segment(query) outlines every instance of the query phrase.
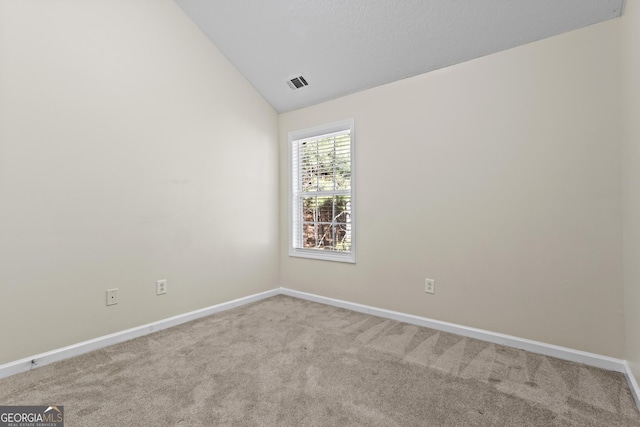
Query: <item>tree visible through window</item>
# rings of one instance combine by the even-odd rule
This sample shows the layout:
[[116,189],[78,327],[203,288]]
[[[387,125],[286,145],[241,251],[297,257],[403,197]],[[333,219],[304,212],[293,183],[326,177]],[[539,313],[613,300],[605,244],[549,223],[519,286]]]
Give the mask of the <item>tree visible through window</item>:
[[295,139],[296,133],[290,134],[291,153],[292,215],[292,243],[290,253],[294,255],[346,261],[353,261],[353,208],[352,191],[353,187],[352,154],[352,120],[333,125],[339,129],[320,129],[316,132],[304,131],[304,137]]

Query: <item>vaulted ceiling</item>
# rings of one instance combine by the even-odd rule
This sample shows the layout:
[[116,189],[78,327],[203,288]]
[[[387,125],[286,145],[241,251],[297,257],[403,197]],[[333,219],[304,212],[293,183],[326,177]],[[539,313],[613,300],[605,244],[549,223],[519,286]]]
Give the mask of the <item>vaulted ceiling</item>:
[[[278,112],[285,112],[483,56],[620,16],[625,0],[285,0],[176,0],[186,13]],[[287,82],[301,74],[309,85],[295,90]]]

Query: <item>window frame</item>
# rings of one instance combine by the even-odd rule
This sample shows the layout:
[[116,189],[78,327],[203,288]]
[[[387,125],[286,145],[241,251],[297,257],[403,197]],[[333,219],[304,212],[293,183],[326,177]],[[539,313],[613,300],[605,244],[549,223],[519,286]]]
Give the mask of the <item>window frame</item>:
[[[356,263],[356,235],[355,164],[355,137],[354,120],[353,118],[305,129],[288,132],[288,157],[289,207],[288,224],[289,256],[313,259],[351,263]],[[294,170],[293,158],[294,150],[294,144],[298,141],[306,139],[320,137],[329,134],[346,131],[350,131],[350,160],[351,172],[350,205],[351,248],[349,252],[331,251],[296,247],[297,235],[296,225],[301,223],[296,212],[298,208],[297,199],[299,197],[297,191],[294,187],[293,173],[299,173],[299,169]]]

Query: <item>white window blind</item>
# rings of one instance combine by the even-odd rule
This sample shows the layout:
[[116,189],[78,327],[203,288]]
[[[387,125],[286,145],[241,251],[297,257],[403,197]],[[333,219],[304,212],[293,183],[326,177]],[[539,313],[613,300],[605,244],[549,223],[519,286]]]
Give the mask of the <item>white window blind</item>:
[[290,255],[350,262],[354,262],[353,171],[353,120],[319,128],[290,134],[291,194],[291,240]]

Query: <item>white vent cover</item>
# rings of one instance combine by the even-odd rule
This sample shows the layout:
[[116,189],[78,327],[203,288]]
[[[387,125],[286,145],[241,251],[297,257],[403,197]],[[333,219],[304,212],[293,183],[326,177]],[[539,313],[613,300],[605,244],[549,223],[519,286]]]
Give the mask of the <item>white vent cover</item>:
[[294,77],[287,80],[287,83],[292,90],[297,90],[309,85],[309,84],[306,80],[302,75],[301,75]]

